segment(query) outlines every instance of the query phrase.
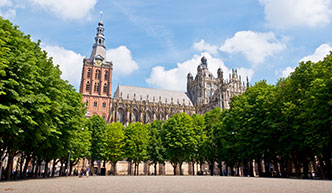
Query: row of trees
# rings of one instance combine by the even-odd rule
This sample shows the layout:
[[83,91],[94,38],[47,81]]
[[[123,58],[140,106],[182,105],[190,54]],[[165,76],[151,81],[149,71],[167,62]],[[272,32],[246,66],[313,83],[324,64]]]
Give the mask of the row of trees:
[[[34,171],[40,175],[40,168],[42,161],[47,165],[53,159],[53,171],[55,164],[59,162],[65,163],[70,151],[72,160],[75,163],[78,159],[89,155],[90,135],[87,130],[82,130],[85,124],[85,110],[81,95],[67,82],[60,78],[61,72],[58,66],[53,65],[52,58],[47,58],[47,53],[40,48],[40,42],[32,42],[29,35],[25,35],[14,26],[7,20],[0,19],[0,118],[0,144],[1,166],[5,157],[9,158],[5,167],[6,178],[10,180],[12,170],[19,171],[21,176],[25,176],[29,163],[33,163]],[[17,158],[19,168],[13,168],[13,157]],[[3,168],[0,167],[0,174]],[[47,169],[44,170],[46,175]]]
[[243,94],[232,98],[230,109],[221,111],[218,107],[202,115],[175,114],[163,123],[159,121],[144,125],[140,123],[132,123],[126,128],[119,123],[113,123],[107,126],[105,137],[101,137],[98,141],[106,145],[104,149],[105,157],[94,157],[114,163],[125,158],[132,160],[136,167],[141,161],[148,160],[153,164],[162,163],[167,160],[174,166],[174,175],[178,166],[181,172],[182,162],[203,163],[209,164],[211,176],[216,162],[222,175],[223,166],[229,167],[232,175],[235,170],[242,170],[243,174],[254,176],[253,162],[258,163],[256,173],[261,176],[277,176],[288,177],[292,175],[305,178],[310,177],[309,171],[323,178],[332,178],[331,169],[332,137],[332,53],[322,61],[316,63],[310,62],[302,62],[288,78],[282,79],[275,85],[270,85],[263,81],[258,82]]
[[[173,165],[175,175],[178,167],[182,173],[182,163],[187,162],[202,164],[208,163],[212,176],[216,162],[222,174],[223,165],[229,167],[232,175],[234,170],[242,168],[244,175],[253,175],[253,159],[258,165],[258,176],[272,176],[271,165],[276,175],[287,177],[291,175],[294,167],[298,177],[308,177],[309,166],[313,168],[316,174],[324,178],[331,178],[332,130],[332,54],[328,55],[324,60],[316,63],[309,62],[301,63],[288,78],[279,80],[276,85],[270,85],[263,81],[258,82],[243,94],[232,98],[229,110],[214,109],[202,115],[173,114],[166,122],[155,121],[150,124],[132,123],[125,127],[119,123],[106,124],[100,116],[94,116],[87,120],[81,96],[65,81],[60,78],[61,72],[58,66],[54,66],[51,58],[47,58],[47,53],[40,48],[40,43],[33,42],[8,21],[0,19],[0,149],[1,161],[7,156],[6,176],[9,180],[13,167],[13,158],[19,158],[16,170],[25,178],[29,162],[33,164],[34,176],[41,172],[42,162],[49,163],[53,160],[52,176],[56,163],[61,162],[61,171],[70,164],[71,168],[81,159],[89,159],[93,169],[94,160],[103,161],[104,165],[109,161],[115,166],[117,161],[126,159],[134,163],[134,174],[138,174],[138,167],[141,162],[148,160],[155,165],[168,161]],[[46,168],[43,176],[47,174]],[[70,161],[67,160],[70,153]]]

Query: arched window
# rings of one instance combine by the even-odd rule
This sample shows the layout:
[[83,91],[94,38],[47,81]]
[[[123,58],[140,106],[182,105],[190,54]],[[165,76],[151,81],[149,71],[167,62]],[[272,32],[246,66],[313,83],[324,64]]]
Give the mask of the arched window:
[[88,106],[88,100],[86,100],[86,106]]
[[97,101],[94,101],[94,107],[97,107]]
[[91,74],[91,69],[89,68],[87,72],[87,78],[90,78]]
[[100,70],[96,70],[95,79],[100,79]]
[[105,71],[104,78],[104,80],[107,80],[108,76],[108,71]]
[[103,87],[103,92],[106,93],[107,91],[107,84],[105,83]]
[[90,89],[90,83],[91,82],[87,81],[86,86],[86,91],[89,91]]
[[99,92],[99,83],[95,83],[94,86],[94,90],[95,92]]
[[133,110],[134,121],[133,119],[134,122],[138,122],[139,120],[139,114],[137,110]]
[[118,111],[119,117],[119,121],[123,124],[125,124],[125,120],[126,122],[125,118],[126,114],[125,116],[125,111],[124,110],[120,108]]
[[106,103],[105,101],[102,105],[103,108],[106,108]]

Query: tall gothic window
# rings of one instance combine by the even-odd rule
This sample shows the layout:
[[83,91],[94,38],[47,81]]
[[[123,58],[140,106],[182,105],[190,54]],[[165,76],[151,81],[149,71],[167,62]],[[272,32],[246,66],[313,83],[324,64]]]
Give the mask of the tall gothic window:
[[107,84],[105,83],[103,87],[103,92],[106,93],[107,91]]
[[87,81],[86,86],[86,91],[89,91],[90,89],[90,83],[91,82]]
[[99,83],[95,83],[94,86],[94,90],[95,92],[99,92]]
[[97,101],[94,101],[94,107],[97,107]]
[[86,100],[86,106],[88,106],[88,100]]
[[95,79],[100,79],[100,70],[96,70]]
[[91,74],[91,69],[89,68],[87,72],[87,78],[90,78]]
[[104,80],[107,80],[108,76],[108,71],[105,71],[104,78]]
[[103,108],[106,108],[106,103],[105,101],[102,105]]

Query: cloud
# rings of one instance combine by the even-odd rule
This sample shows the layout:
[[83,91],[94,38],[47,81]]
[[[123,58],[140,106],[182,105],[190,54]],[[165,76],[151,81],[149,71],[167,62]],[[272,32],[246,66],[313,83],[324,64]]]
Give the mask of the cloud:
[[0,16],[4,18],[4,19],[8,19],[11,20],[15,18],[16,16],[16,10],[14,9],[9,9],[5,11],[1,11],[0,9]]
[[294,72],[295,71],[295,67],[293,68],[292,68],[288,66],[288,67],[285,68],[281,73],[281,77],[286,78],[290,75],[290,73]]
[[198,51],[205,51],[211,54],[217,54],[218,50],[218,46],[214,45],[211,45],[205,42],[205,40],[201,39],[203,40],[198,41],[200,42],[196,42],[193,44],[193,48]]
[[134,61],[132,57],[131,52],[126,46],[120,46],[120,47],[113,49],[111,49],[107,50],[106,55],[107,60],[113,62],[114,68],[113,66],[114,72],[112,73],[119,75],[129,75],[133,73],[135,71],[139,69],[139,68],[138,64]]
[[[172,90],[185,91],[186,89],[187,74],[190,72],[195,76],[197,70],[197,66],[200,64],[202,55],[194,55],[193,58],[186,61],[182,63],[177,63],[177,67],[168,70],[161,66],[157,66],[153,68],[151,74],[146,80],[149,85],[155,88],[167,89]],[[217,70],[220,66],[224,72],[224,78],[228,80],[228,75],[231,70],[226,67],[223,62],[220,58],[216,58],[212,56],[208,53],[204,53],[205,57],[207,58],[209,71],[216,77],[217,75]],[[253,69],[239,68],[238,72],[242,77],[249,76],[250,79],[254,73]]]
[[309,60],[313,62],[317,62],[324,59],[324,57],[326,57],[332,49],[329,44],[321,44],[315,51],[313,54],[302,58],[300,61],[305,61],[303,62],[309,61]]
[[58,46],[53,46],[47,45],[41,47],[48,52],[48,56],[53,58],[54,65],[55,64],[59,64],[60,68],[62,72],[62,79],[68,80],[71,84],[78,88],[80,84],[81,72],[83,64],[83,56],[71,50],[68,50],[62,47]]
[[221,51],[226,52],[232,54],[240,53],[244,55],[250,63],[256,64],[264,62],[266,57],[271,56],[285,49],[286,45],[282,42],[277,39],[273,32],[269,32],[265,33],[249,31],[239,31],[231,38],[226,40],[224,44],[220,48]]
[[46,10],[51,12],[62,19],[66,19],[73,20],[77,19],[90,18],[90,12],[94,7],[97,1],[98,0],[29,0],[36,5],[38,5],[42,8]]
[[9,7],[13,5],[12,1],[10,0],[0,0],[0,7],[2,7],[9,6]]
[[313,28],[315,27],[324,26],[330,23],[332,12],[330,5],[331,5],[331,0],[260,0],[260,2],[264,7],[265,15],[265,19],[271,27],[284,29],[287,28],[295,28],[299,26],[304,26]]

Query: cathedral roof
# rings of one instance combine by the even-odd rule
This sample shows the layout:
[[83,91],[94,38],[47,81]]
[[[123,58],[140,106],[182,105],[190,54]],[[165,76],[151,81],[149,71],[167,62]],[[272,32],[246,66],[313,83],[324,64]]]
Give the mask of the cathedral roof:
[[138,101],[142,99],[143,100],[147,100],[147,99],[151,102],[153,102],[153,98],[155,98],[155,102],[159,102],[159,101],[163,103],[171,104],[173,98],[173,104],[178,104],[178,101],[182,106],[183,102],[186,105],[193,106],[191,101],[188,96],[186,92],[184,92],[168,90],[149,88],[140,87],[123,85],[119,85],[116,90],[114,94],[114,98],[118,100],[121,96],[123,99],[127,99],[128,96],[130,101],[134,99]]

